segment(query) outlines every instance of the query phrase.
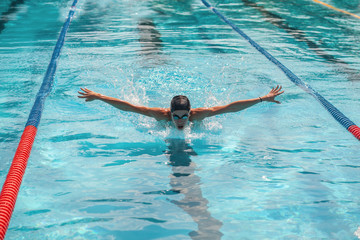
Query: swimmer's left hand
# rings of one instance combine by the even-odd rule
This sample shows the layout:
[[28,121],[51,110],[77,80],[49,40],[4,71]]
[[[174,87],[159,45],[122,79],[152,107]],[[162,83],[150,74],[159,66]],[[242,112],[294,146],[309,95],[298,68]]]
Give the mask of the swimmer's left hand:
[[282,87],[281,85],[278,85],[272,89],[268,94],[262,97],[261,97],[263,101],[274,102],[278,104],[280,104],[280,101],[275,100],[275,97],[282,94],[285,91],[281,91]]

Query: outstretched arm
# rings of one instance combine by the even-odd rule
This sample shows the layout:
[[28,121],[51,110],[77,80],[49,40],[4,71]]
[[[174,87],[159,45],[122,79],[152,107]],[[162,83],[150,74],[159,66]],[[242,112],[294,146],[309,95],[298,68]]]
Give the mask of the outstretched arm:
[[157,120],[169,120],[170,118],[169,111],[168,109],[160,108],[151,108],[143,106],[137,106],[125,101],[115,98],[103,95],[99,93],[90,90],[86,88],[81,88],[82,92],[78,90],[79,96],[77,97],[81,98],[85,98],[85,102],[86,101],[100,100],[113,106],[121,110],[133,112],[147,116],[155,118]]
[[285,91],[281,91],[282,87],[278,85],[278,86],[272,89],[267,95],[258,98],[236,101],[231,103],[227,105],[222,106],[218,106],[207,108],[197,108],[192,110],[191,115],[191,120],[201,120],[207,117],[215,116],[215,115],[233,112],[237,112],[243,110],[256,104],[263,101],[274,102],[278,104],[280,104],[280,102],[276,100],[275,101],[275,97],[283,93]]

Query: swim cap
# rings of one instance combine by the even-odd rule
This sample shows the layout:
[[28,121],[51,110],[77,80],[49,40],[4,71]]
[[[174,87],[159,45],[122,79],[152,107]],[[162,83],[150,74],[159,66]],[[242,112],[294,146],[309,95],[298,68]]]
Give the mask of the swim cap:
[[171,102],[171,108],[170,106],[171,112],[174,112],[176,110],[185,110],[189,111],[191,107],[189,99],[185,96],[181,95],[176,95],[178,96],[174,96]]

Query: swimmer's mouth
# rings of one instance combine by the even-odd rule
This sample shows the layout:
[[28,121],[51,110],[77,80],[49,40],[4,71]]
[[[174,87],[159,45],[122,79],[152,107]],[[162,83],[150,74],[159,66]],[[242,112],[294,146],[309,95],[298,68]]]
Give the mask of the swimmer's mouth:
[[181,130],[185,127],[183,126],[178,126],[177,128]]

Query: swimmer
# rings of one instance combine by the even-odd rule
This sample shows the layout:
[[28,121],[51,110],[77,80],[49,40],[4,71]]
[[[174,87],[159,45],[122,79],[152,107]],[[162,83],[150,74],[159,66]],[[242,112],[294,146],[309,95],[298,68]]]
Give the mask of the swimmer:
[[221,114],[240,111],[264,101],[280,104],[281,103],[274,98],[285,91],[281,91],[282,86],[278,86],[273,88],[269,93],[261,97],[251,99],[236,101],[226,105],[220,106],[197,108],[191,109],[190,101],[186,96],[180,95],[173,97],[169,108],[154,108],[142,106],[137,106],[125,101],[115,98],[103,95],[85,88],[81,88],[82,91],[79,91],[79,98],[85,98],[86,101],[100,100],[113,106],[123,111],[133,112],[154,118],[159,121],[161,120],[172,121],[178,130],[182,130],[189,121],[200,121],[206,118]]

